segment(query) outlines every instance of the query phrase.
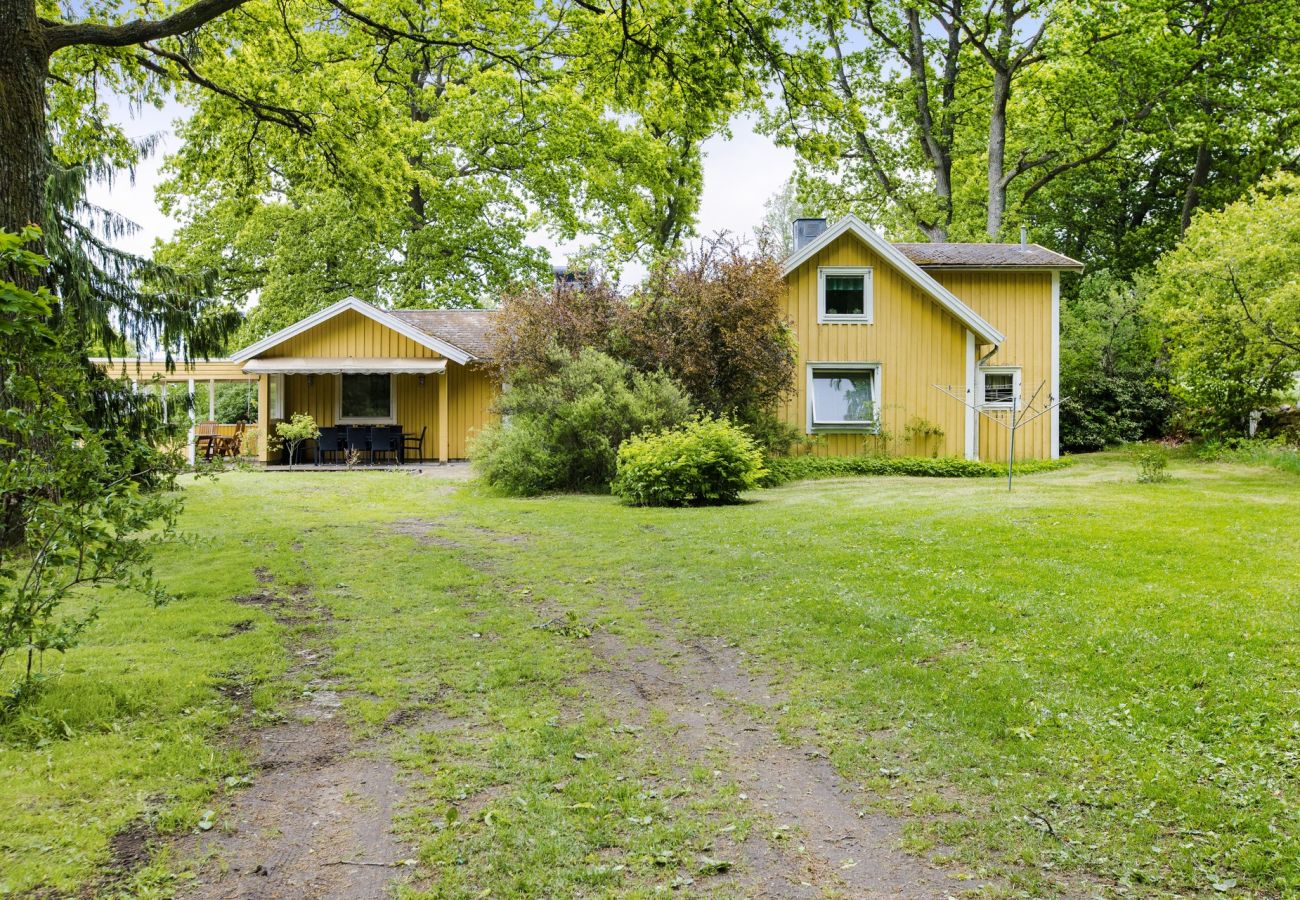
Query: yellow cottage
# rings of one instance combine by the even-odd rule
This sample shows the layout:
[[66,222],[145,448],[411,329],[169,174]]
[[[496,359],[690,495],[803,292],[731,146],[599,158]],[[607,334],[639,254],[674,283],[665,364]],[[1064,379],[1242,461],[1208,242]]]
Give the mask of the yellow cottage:
[[1059,279],[1061,271],[1082,271],[1082,264],[1034,244],[893,244],[851,215],[828,227],[824,218],[795,221],[795,250],[782,269],[787,285],[785,312],[798,337],[797,389],[781,410],[782,418],[816,440],[809,452],[849,456],[869,449],[904,455],[963,456],[970,459],[1003,460],[1008,456],[1011,417],[1024,424],[1016,431],[1016,458],[1055,458],[1059,453]]
[[[411,437],[404,460],[466,458],[471,436],[486,424],[497,389],[488,360],[491,310],[384,310],[349,297],[221,360],[181,364],[169,373],[162,361],[113,360],[112,370],[135,382],[186,382],[192,397],[198,383],[256,380],[258,393],[258,458],[264,462],[280,462],[281,454],[270,451],[265,436],[295,413],[309,413],[322,428],[394,428]],[[209,390],[208,419],[215,418],[214,391]],[[197,421],[191,432],[190,453],[193,458],[195,432],[202,428]],[[232,426],[220,425],[220,432],[232,431]],[[337,453],[329,461],[341,462]]]
[[[1026,423],[1016,434],[1017,458],[1046,458],[1058,455],[1059,343],[1059,275],[1083,267],[1073,260],[1031,244],[892,244],[852,215],[829,227],[823,218],[795,222],[796,248],[785,264],[786,314],[797,336],[798,364],[795,387],[781,417],[815,439],[808,451],[832,456],[871,451],[1002,460],[1009,454],[1007,424],[1014,414]],[[221,360],[183,364],[169,373],[161,361],[115,360],[112,369],[134,381],[188,382],[190,396],[199,382],[257,381],[259,460],[280,461],[264,440],[276,424],[298,412],[310,414],[321,427],[396,429],[408,436],[406,459],[465,459],[472,436],[487,423],[498,388],[492,377],[490,332],[492,310],[385,310],[347,298]],[[201,412],[196,409],[190,447],[193,456]],[[213,390],[209,390],[208,420],[214,419]]]

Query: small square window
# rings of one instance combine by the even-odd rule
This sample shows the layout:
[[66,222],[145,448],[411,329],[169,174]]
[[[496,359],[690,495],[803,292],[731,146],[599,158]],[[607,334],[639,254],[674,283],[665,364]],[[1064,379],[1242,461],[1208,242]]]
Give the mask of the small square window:
[[825,311],[831,315],[863,315],[865,311],[865,275],[837,275],[827,276],[825,290],[826,294]]
[[1019,392],[1020,372],[1019,368],[982,369],[981,404],[986,407],[1010,407]]
[[848,322],[855,323],[870,323],[872,315],[872,270],[868,268],[824,268],[819,269],[819,321],[826,323]]
[[861,365],[852,367],[844,366],[810,366],[809,385],[809,430],[870,431],[876,428],[878,401],[878,369],[874,366]]

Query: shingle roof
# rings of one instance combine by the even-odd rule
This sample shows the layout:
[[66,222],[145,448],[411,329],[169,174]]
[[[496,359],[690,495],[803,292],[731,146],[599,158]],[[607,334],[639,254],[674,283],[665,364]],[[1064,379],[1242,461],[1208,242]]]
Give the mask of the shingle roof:
[[489,360],[492,354],[490,334],[495,310],[390,310],[391,315],[428,334],[454,345],[480,360]]
[[1082,270],[1084,264],[1036,244],[932,243],[898,243],[893,246],[914,263],[922,267],[1019,268]]

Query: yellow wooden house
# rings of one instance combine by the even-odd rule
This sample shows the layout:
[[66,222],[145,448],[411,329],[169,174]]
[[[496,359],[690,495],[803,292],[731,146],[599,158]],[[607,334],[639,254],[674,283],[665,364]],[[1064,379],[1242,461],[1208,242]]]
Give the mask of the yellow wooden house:
[[[192,397],[199,383],[256,380],[258,395],[258,458],[264,462],[280,461],[265,439],[277,422],[289,419],[295,413],[309,413],[320,426],[400,426],[405,434],[424,436],[423,457],[443,461],[467,457],[469,440],[487,421],[496,390],[489,361],[491,310],[385,310],[351,297],[334,304],[221,360],[177,364],[170,372],[162,361],[98,360],[112,371],[140,384],[185,382]],[[203,412],[195,409],[196,425]],[[209,404],[215,391],[208,389]],[[208,418],[216,413],[210,404]]]
[[795,222],[795,250],[785,263],[786,313],[797,335],[798,363],[795,390],[780,412],[783,419],[814,439],[808,452],[845,456],[873,450],[902,455],[963,456],[970,459],[1003,460],[1008,457],[1011,417],[1025,423],[1016,432],[1016,458],[1055,458],[1059,453],[1059,282],[1062,271],[1082,271],[1082,264],[1034,244],[894,244],[852,215],[829,226],[822,218]]
[[[1034,418],[1017,432],[1017,458],[1055,458],[1059,447],[1059,273],[1082,270],[1082,264],[1034,244],[893,244],[852,215],[830,225],[818,218],[795,222],[796,248],[784,265],[786,314],[797,338],[798,368],[791,396],[779,413],[812,439],[807,452],[840,456],[872,450],[904,455],[962,456],[988,460],[1007,458],[1010,417]],[[265,439],[277,423],[299,412],[310,414],[319,425],[398,426],[407,434],[425,436],[423,457],[443,461],[466,458],[473,435],[487,423],[498,390],[490,360],[493,310],[387,310],[347,298],[221,360],[181,364],[170,372],[161,362],[114,360],[113,369],[133,381],[187,382],[191,396],[199,382],[257,381],[259,459],[280,461]]]

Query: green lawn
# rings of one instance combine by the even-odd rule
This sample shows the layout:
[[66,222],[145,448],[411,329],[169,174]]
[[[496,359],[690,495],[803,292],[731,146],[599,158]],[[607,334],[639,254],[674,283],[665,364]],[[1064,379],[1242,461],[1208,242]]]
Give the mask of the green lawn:
[[[229,600],[255,588],[254,567],[267,567],[282,584],[308,584],[339,622],[333,666],[359,734],[377,733],[403,709],[455,718],[455,730],[409,729],[391,746],[411,776],[411,802],[399,825],[417,840],[424,896],[650,894],[657,886],[711,893],[701,866],[772,824],[740,798],[736,785],[676,751],[670,728],[621,720],[600,698],[589,629],[650,645],[656,632],[723,637],[742,648],[789,700],[767,712],[788,735],[814,739],[866,800],[905,819],[910,849],[948,848],[960,870],[997,879],[991,893],[1080,892],[1149,897],[1175,893],[1295,895],[1300,880],[1300,477],[1273,469],[1176,460],[1171,484],[1139,485],[1126,458],[1105,455],[1019,481],[1010,497],[1000,481],[887,478],[805,482],[758,493],[740,507],[685,510],[629,509],[604,496],[501,499],[474,485],[385,473],[237,473],[190,485],[185,525],[195,540],[166,553],[159,567],[183,598],[159,610],[129,598],[109,598],[85,646],[46,665],[62,674],[0,732],[0,893],[42,885],[67,890],[96,877],[110,835],[143,815],[163,832],[189,828],[244,764],[221,744],[221,728],[237,711],[218,689],[234,682],[252,685],[257,707],[269,713],[286,694],[284,635],[267,613]],[[120,890],[165,894],[180,862],[162,857]]]

